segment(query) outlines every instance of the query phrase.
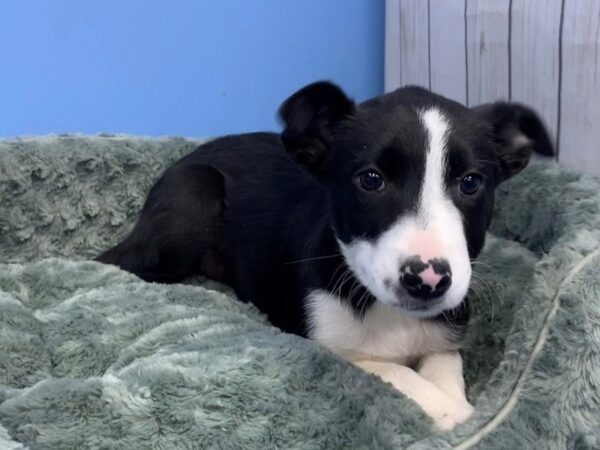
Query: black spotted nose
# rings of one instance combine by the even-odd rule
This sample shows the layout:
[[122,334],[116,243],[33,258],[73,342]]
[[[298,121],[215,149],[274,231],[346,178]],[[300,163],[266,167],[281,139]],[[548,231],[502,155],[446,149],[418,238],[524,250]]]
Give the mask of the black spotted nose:
[[448,291],[452,282],[452,275],[449,263],[446,259],[440,258],[436,258],[423,262],[420,256],[414,256],[409,258],[401,265],[400,272],[400,282],[405,291],[413,297],[424,300],[438,298]]

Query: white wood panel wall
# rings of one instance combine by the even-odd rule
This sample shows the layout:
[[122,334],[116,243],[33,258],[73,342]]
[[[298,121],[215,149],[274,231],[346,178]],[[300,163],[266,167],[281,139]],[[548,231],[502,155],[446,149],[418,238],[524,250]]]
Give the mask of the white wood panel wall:
[[561,109],[560,113],[559,146],[559,160],[568,166],[588,169],[600,175],[600,69],[599,65],[600,1],[569,0],[564,3],[562,50]]
[[425,85],[429,85],[429,42],[427,30],[428,28],[428,3],[418,0],[400,0],[400,6],[399,10],[400,18],[399,36],[400,48],[400,81],[401,85],[412,84]]
[[509,0],[472,0],[466,2],[466,13],[467,81],[467,105],[476,105],[498,99],[499,98],[509,98],[509,60],[508,56],[509,40]]
[[531,106],[543,116],[552,133],[556,144],[558,116],[559,68],[559,54],[561,6],[561,1],[535,0],[512,0],[511,23],[511,77],[511,92],[509,96],[512,100],[521,102]]
[[600,0],[386,0],[386,54],[385,88],[389,91],[406,84],[417,84],[471,106],[499,99],[518,101],[532,106],[543,116],[557,145],[559,161],[567,166],[600,175]]
[[464,7],[461,2],[439,0],[431,2],[429,7],[430,17],[430,47],[431,83],[428,87],[438,93],[462,103],[467,103],[466,66]]

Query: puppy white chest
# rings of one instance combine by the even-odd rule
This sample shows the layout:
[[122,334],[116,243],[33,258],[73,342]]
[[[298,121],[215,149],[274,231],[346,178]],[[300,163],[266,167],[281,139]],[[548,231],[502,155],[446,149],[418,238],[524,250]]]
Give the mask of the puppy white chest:
[[352,309],[338,298],[322,291],[315,291],[307,298],[309,333],[310,337],[344,358],[349,360],[370,359],[390,360],[404,365],[425,354],[458,349],[459,343],[452,340],[450,330],[442,324],[431,321],[407,317],[381,302],[375,302],[366,312],[363,318],[358,317]]

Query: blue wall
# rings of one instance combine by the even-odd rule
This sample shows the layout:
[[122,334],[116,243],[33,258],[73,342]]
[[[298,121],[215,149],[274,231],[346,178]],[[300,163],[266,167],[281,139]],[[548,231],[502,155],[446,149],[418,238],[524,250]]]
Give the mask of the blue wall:
[[318,79],[329,79],[338,83],[358,101],[383,92],[384,0],[101,0],[0,0],[0,136],[62,132],[123,132],[148,135],[206,136],[227,133],[279,128],[274,116],[278,105],[298,87]]

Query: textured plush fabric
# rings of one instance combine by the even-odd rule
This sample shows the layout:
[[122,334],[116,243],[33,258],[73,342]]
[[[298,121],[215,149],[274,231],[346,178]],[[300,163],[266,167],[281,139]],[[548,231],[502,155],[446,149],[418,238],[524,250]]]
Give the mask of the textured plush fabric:
[[535,166],[500,188],[492,233],[476,267],[472,293],[474,316],[464,350],[468,395],[477,411],[468,422],[449,433],[438,434],[418,407],[380,380],[357,369],[312,342],[282,333],[270,326],[252,306],[235,301],[225,287],[198,279],[177,285],[148,284],[127,273],[86,260],[120,239],[129,229],[151,183],[169,163],[196,147],[197,143],[180,139],[151,140],[118,136],[93,137],[64,136],[0,141],[0,448],[117,448],[404,448],[585,449],[600,448],[600,182],[553,166]]

